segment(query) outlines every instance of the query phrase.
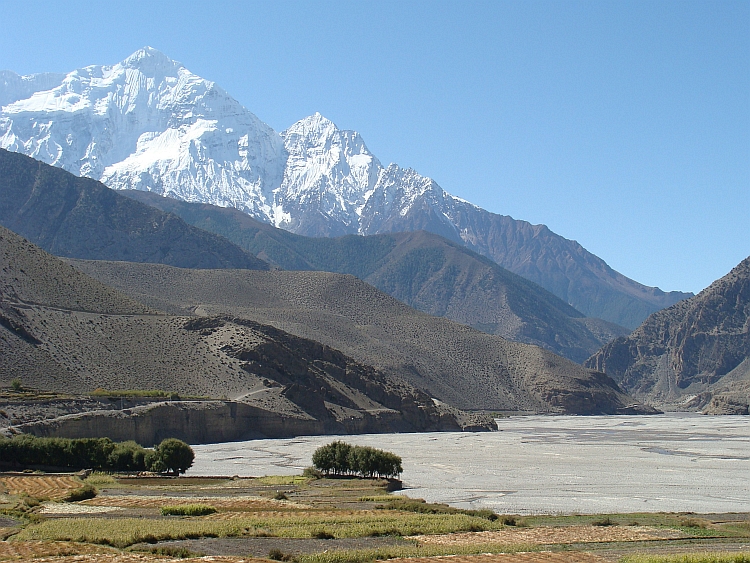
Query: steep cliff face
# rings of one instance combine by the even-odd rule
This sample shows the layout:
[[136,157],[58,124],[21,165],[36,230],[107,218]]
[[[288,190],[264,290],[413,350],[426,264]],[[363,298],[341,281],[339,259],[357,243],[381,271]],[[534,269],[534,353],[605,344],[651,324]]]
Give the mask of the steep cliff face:
[[[348,412],[347,416],[319,418],[303,414],[285,414],[245,403],[226,401],[175,401],[150,404],[122,410],[111,409],[77,413],[13,426],[11,431],[37,435],[69,438],[90,437],[108,437],[116,441],[132,440],[148,446],[156,444],[167,438],[177,438],[193,444],[226,442],[265,438],[280,438],[307,435],[379,433],[430,431],[458,431],[462,429],[453,416],[446,413],[442,416],[435,411],[429,424],[413,424],[397,411],[391,410]],[[485,425],[482,430],[491,429]]]
[[652,315],[628,337],[620,338],[605,346],[586,362],[586,366],[605,372],[636,396],[656,402],[672,403],[701,394],[698,406],[702,406],[716,394],[732,393],[747,403],[745,384],[750,375],[747,364],[750,353],[750,258],[746,258],[729,273],[695,297]]

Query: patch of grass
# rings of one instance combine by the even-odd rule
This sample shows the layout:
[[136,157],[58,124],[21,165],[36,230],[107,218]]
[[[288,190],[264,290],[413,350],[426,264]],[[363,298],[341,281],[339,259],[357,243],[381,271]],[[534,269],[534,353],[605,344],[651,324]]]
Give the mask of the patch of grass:
[[335,536],[329,532],[327,532],[324,530],[318,530],[317,532],[313,532],[310,536],[311,538],[315,538],[317,540],[331,540],[335,538],[337,536]]
[[144,551],[156,555],[177,558],[185,558],[202,557],[204,554],[195,552],[183,547],[163,546],[153,547],[146,550],[136,550],[139,551]]
[[76,502],[93,498],[97,496],[98,492],[96,488],[92,485],[87,483],[81,487],[77,489],[72,490],[65,495],[62,500],[66,502]]
[[118,485],[118,481],[111,475],[107,473],[101,472],[94,472],[84,479],[84,483],[94,486],[113,485]]
[[679,525],[684,528],[696,528],[707,529],[709,523],[704,520],[696,518],[687,518],[680,520]]
[[511,553],[539,551],[539,546],[523,545],[517,545],[479,544],[467,546],[446,546],[434,545],[420,546],[408,545],[386,546],[372,549],[354,550],[337,550],[321,553],[300,555],[295,558],[298,563],[367,563],[377,560],[384,560],[397,558],[420,557],[430,557],[450,555],[470,555],[492,553]]
[[288,500],[288,499],[287,495],[283,492],[278,490],[272,498],[275,500]]
[[203,504],[187,504],[185,505],[177,505],[163,506],[161,509],[161,515],[188,516],[202,516],[215,513],[217,511],[215,507]]
[[363,496],[356,499],[360,502],[383,502],[387,503],[393,500],[393,495],[372,495],[368,496]]
[[253,480],[257,483],[267,485],[300,485],[306,483],[309,479],[308,477],[297,475],[291,475],[289,476],[268,476],[260,477]]
[[203,537],[271,536],[293,538],[310,538],[312,534],[321,530],[336,529],[336,537],[372,537],[382,535],[396,535],[401,536],[501,529],[502,523],[462,514],[417,514],[392,511],[377,513],[354,512],[337,515],[318,515],[308,512],[276,516],[244,517],[227,520],[200,519],[150,520],[127,518],[113,520],[101,518],[77,518],[51,519],[27,527],[16,536],[17,540],[75,541],[125,547],[136,543],[198,538]]
[[622,559],[622,563],[750,563],[750,552],[737,552],[735,553],[721,552],[715,553],[691,553],[675,555],[639,555],[627,556]]
[[389,497],[389,502],[385,504],[376,506],[377,509],[396,510],[420,513],[425,514],[461,514],[486,519],[492,521],[498,520],[499,516],[489,509],[469,510],[452,507],[446,504],[428,503],[422,499],[414,499],[403,497]]

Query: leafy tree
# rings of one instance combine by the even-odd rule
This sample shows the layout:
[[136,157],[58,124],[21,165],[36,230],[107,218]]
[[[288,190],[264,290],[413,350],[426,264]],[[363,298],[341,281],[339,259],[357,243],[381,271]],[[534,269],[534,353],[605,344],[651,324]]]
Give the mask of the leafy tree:
[[184,472],[191,467],[194,459],[194,453],[191,447],[186,443],[178,439],[173,438],[169,438],[164,440],[155,448],[156,458],[152,460],[152,465],[156,465],[158,459],[164,467],[163,471],[170,472],[176,476]]
[[313,466],[327,475],[332,473],[336,475],[355,474],[364,477],[396,477],[403,472],[401,458],[395,454],[369,447],[359,446],[352,446],[342,442],[336,441],[319,448],[314,452],[312,459]]

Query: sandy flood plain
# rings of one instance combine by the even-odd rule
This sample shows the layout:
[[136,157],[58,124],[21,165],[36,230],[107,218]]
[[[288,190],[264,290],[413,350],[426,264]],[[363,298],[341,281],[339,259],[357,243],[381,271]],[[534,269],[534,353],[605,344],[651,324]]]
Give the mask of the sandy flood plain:
[[440,433],[305,437],[193,446],[197,457],[188,475],[231,475],[250,476],[298,474],[309,464],[314,449],[335,439],[389,450],[403,457],[405,494],[464,508],[490,508],[500,513],[525,514],[656,512],[695,512],[699,513],[750,512],[750,416],[707,416],[675,413],[655,416],[541,416],[513,417],[498,420],[499,431],[490,433]]

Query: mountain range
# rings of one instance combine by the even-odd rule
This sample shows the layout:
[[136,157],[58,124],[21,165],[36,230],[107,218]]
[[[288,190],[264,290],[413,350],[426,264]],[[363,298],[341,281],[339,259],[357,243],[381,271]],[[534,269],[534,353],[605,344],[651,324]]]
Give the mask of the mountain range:
[[438,235],[424,231],[375,235],[349,235],[335,238],[302,236],[262,223],[235,209],[181,201],[144,191],[124,190],[119,193],[180,217],[189,224],[220,235],[277,267],[288,270],[313,270],[352,274],[397,299],[421,311],[450,319],[488,333],[499,335],[511,340],[537,345],[580,363],[610,340],[628,333],[627,329],[599,319],[589,318],[541,287],[501,267],[496,263]]
[[47,251],[63,257],[167,264],[185,268],[216,268],[317,270],[352,274],[421,311],[451,319],[492,334],[543,347],[580,363],[611,339],[629,331],[605,321],[588,318],[542,288],[455,243],[426,232],[332,238],[314,238],[297,235],[257,221],[236,209],[184,202],[142,191],[114,191],[93,180],[79,177],[26,156],[0,149],[0,224],[14,230]]
[[144,48],[113,66],[89,66],[69,73],[19,76],[7,70],[0,74],[0,147],[29,155],[78,175],[100,180],[111,188],[144,190],[186,201],[234,207],[263,222],[300,234],[314,236],[363,235],[427,230],[466,247],[540,285],[588,317],[597,317],[632,329],[653,312],[692,295],[646,287],[611,269],[604,261],[545,227],[488,212],[444,191],[434,180],[394,163],[384,167],[368,149],[358,132],[342,130],[318,113],[304,119],[278,134],[214,83],[197,76],[153,48]]
[[628,336],[619,338],[606,345],[586,362],[587,367],[605,372],[636,397],[663,408],[694,409],[707,407],[708,412],[748,414],[750,407],[750,256],[727,274],[694,297],[653,314],[639,327]]

